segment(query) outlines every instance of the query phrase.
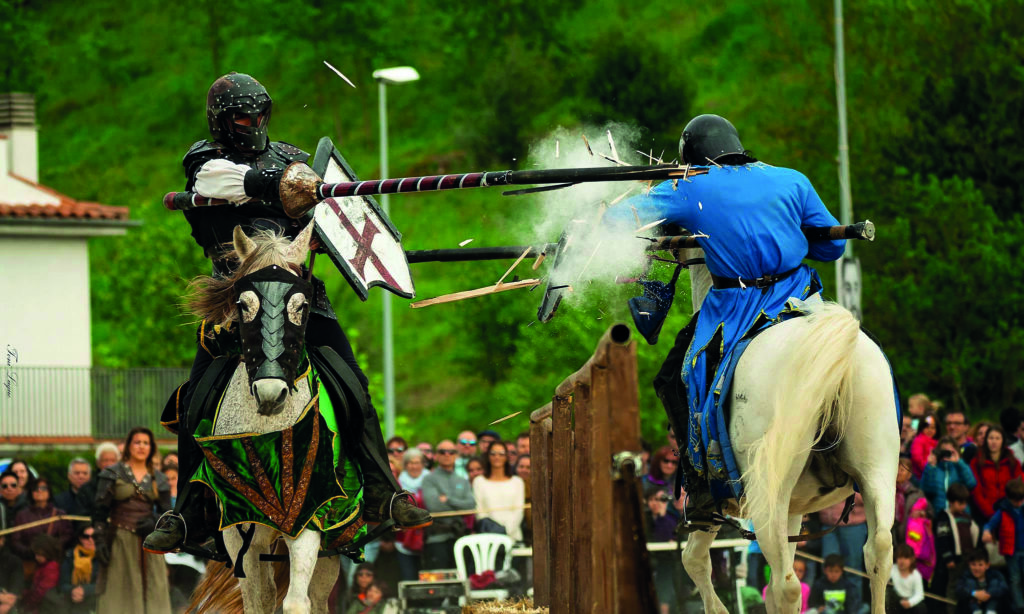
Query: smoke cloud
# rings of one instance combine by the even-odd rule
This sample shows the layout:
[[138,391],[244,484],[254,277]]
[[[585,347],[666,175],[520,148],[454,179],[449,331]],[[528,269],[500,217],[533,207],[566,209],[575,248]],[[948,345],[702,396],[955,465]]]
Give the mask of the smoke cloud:
[[[601,182],[580,184],[572,187],[538,194],[532,218],[533,235],[545,241],[556,241],[564,231],[571,237],[562,255],[557,278],[551,278],[552,285],[569,285],[573,291],[564,293],[563,302],[577,306],[590,295],[604,293],[617,277],[633,277],[641,273],[649,262],[645,248],[647,241],[637,238],[638,233],[613,228],[600,222],[606,209],[628,207],[629,198],[642,194],[648,187],[646,182]],[[528,160],[530,167],[547,168],[612,167],[616,165],[600,154],[630,165],[651,164],[651,159],[636,152],[641,141],[641,132],[637,127],[618,123],[602,126],[589,126],[573,129],[560,128],[531,147]],[[651,236],[651,229],[640,234]],[[630,229],[640,227],[634,223]]]

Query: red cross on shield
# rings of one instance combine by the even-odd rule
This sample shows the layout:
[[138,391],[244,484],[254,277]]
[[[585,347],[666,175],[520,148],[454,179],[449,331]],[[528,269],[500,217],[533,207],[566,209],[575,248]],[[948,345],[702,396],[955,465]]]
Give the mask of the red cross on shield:
[[[405,298],[414,298],[415,291],[408,263],[401,242],[401,235],[370,196],[327,198],[315,207],[313,217],[317,236],[333,262],[362,300],[366,301],[369,288],[379,286]],[[327,182],[351,181],[356,180],[354,173],[326,136],[320,142],[312,167]]]

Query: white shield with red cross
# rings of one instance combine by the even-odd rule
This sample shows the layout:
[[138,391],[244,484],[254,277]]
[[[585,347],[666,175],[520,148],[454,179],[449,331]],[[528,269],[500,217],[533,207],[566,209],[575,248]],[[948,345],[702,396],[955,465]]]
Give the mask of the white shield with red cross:
[[[328,198],[316,206],[313,213],[316,232],[332,260],[362,300],[366,301],[370,287],[380,286],[404,298],[414,298],[415,290],[405,253],[401,243],[401,235],[371,196]],[[328,137],[322,137],[311,165],[326,183],[354,181],[359,180]]]

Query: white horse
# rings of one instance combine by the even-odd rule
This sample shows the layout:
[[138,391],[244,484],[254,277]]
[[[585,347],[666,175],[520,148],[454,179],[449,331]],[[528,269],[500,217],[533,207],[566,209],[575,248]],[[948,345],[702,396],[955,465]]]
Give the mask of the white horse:
[[[205,612],[238,612],[243,604],[245,613],[274,613],[280,603],[285,614],[326,613],[328,597],[337,578],[340,562],[337,556],[320,558],[321,535],[311,520],[294,538],[267,524],[246,522],[224,527],[223,536],[228,554],[236,566],[244,541],[240,531],[253,530],[252,539],[242,561],[244,577],[236,581],[234,571],[221,564],[211,563],[207,574],[194,592],[190,609]],[[238,268],[229,280],[201,279],[191,305],[196,313],[212,322],[239,324],[238,319],[263,326],[262,347],[267,348],[284,342],[266,331],[286,317],[296,324],[309,315],[306,303],[311,297],[293,293],[284,307],[279,295],[275,312],[271,313],[275,300],[271,293],[262,297],[252,290],[239,293],[234,286],[251,274],[264,271],[271,267],[293,275],[306,257],[313,225],[309,224],[293,242],[264,233],[252,239],[235,227],[233,255],[239,260]],[[285,365],[283,378],[257,379],[251,386],[244,361],[240,361],[235,369],[216,414],[211,435],[218,438],[286,431],[317,406],[310,403],[315,395],[306,377]],[[259,560],[261,554],[272,554],[278,537],[288,546],[288,567]],[[291,499],[303,505],[299,493],[302,483],[297,475],[286,474],[293,480],[295,494]],[[282,495],[279,505],[289,509],[289,497]],[[278,573],[276,582],[274,568],[288,570],[288,575]],[[282,600],[282,580],[288,589]],[[296,386],[291,390],[285,378]]]
[[[731,501],[726,510],[730,515],[751,519],[762,551],[772,571],[766,604],[769,614],[798,614],[802,593],[793,569],[796,546],[786,538],[799,533],[802,516],[841,502],[853,493],[852,483],[830,490],[808,470],[811,455],[827,447],[843,473],[855,480],[863,497],[868,531],[863,557],[870,580],[872,614],[885,613],[885,592],[892,565],[892,537],[900,441],[893,381],[888,363],[878,346],[860,331],[859,323],[848,310],[834,303],[820,303],[809,316],[791,319],[771,327],[753,339],[740,359],[733,380],[729,433],[744,486],[744,501]],[[728,614],[711,583],[710,546],[719,529],[690,533],[683,554],[684,567],[699,589],[706,614]],[[705,265],[690,266],[693,309],[697,310],[711,287],[711,277]],[[701,250],[687,250],[686,260],[704,256]]]

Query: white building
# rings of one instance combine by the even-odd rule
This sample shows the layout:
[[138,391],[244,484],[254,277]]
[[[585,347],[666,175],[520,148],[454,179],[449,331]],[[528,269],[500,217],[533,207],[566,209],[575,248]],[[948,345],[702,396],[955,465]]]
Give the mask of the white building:
[[91,346],[88,238],[98,236],[121,235],[140,222],[129,220],[129,208],[78,201],[38,183],[39,158],[34,102],[31,94],[0,94],[0,443],[21,437],[86,437],[90,435],[90,388]]

